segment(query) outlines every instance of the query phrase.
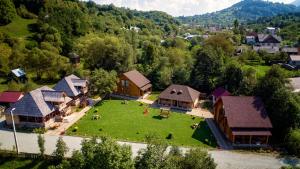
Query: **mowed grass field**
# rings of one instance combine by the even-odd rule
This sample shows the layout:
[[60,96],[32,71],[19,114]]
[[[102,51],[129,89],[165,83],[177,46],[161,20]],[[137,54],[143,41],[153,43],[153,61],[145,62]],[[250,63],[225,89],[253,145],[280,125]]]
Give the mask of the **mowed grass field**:
[[[122,100],[104,100],[93,108],[80,120],[67,130],[67,135],[72,135],[89,137],[94,136],[109,136],[118,140],[138,142],[144,142],[147,135],[151,134],[155,134],[161,139],[165,140],[168,144],[180,146],[196,146],[208,148],[215,147],[216,143],[212,134],[204,119],[180,113],[174,113],[172,112],[170,117],[166,119],[161,119],[159,115],[161,110],[149,108],[149,113],[144,116],[144,112],[146,105],[142,105],[138,102],[134,101],[129,101],[124,105]],[[194,124],[199,124],[198,129],[193,129],[190,127]],[[96,120],[92,120],[94,115],[99,115],[100,119]],[[169,134],[173,135],[173,139],[167,139]],[[79,127],[77,131],[73,131],[75,127]]]
[[52,164],[46,161],[43,161],[38,159],[32,160],[34,159],[18,158],[4,157],[0,157],[0,169],[43,169],[48,168],[48,166],[52,165]]
[[31,34],[30,29],[30,25],[36,23],[37,20],[35,19],[24,19],[18,16],[9,24],[4,26],[0,26],[0,32],[3,32],[8,34],[9,36],[19,38],[24,38]]

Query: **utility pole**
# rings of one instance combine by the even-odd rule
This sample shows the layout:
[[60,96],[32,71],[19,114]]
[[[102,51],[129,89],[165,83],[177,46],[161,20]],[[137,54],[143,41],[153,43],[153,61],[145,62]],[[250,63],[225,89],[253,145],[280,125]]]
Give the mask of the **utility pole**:
[[12,120],[13,126],[13,132],[14,130],[13,134],[14,132],[14,137],[16,148],[17,154],[19,154],[18,143],[17,141],[16,130],[14,121],[13,112],[15,109],[14,107],[10,112]]

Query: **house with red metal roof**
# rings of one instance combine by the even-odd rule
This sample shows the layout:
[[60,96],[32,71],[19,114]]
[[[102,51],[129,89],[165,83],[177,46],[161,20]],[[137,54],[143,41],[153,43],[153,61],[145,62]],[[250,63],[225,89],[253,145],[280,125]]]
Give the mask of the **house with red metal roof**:
[[231,94],[231,93],[222,87],[219,87],[215,89],[212,94],[212,100],[214,105],[217,100],[218,99],[223,96],[230,96]]
[[140,98],[144,98],[151,93],[152,89],[152,85],[150,81],[142,74],[136,70],[132,70],[132,71],[127,72],[120,75],[119,77],[119,81],[117,85],[118,86],[117,89],[116,94],[126,96]]
[[7,107],[8,107],[12,104],[16,102],[22,98],[24,96],[22,92],[10,91],[6,91],[1,93],[0,94],[0,105]]
[[269,139],[272,135],[271,131],[272,129],[272,125],[264,106],[263,102],[259,97],[249,96],[223,96],[219,99],[218,99],[214,106],[214,118],[217,124],[226,137],[231,141],[234,146],[264,146],[268,145]]

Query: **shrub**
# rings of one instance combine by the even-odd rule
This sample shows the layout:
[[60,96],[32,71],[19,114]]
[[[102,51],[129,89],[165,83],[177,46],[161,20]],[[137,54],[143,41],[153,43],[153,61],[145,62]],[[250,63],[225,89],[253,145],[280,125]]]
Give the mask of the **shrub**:
[[71,131],[76,132],[78,130],[78,126],[75,126],[73,130]]
[[173,134],[171,133],[170,132],[166,138],[166,139],[170,139],[168,140],[173,139]]

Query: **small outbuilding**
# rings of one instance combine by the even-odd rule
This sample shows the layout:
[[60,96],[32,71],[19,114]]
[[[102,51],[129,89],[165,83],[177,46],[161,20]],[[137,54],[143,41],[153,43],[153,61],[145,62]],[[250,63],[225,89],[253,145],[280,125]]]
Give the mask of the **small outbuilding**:
[[25,83],[27,81],[27,77],[25,71],[23,69],[19,68],[11,70],[10,74],[9,75],[9,79],[8,79],[9,81],[14,80],[17,82]]
[[190,110],[197,107],[198,105],[200,94],[198,91],[188,86],[182,85],[172,84],[174,85],[171,85],[160,94],[158,98],[158,104],[163,107],[169,107],[177,109]]

